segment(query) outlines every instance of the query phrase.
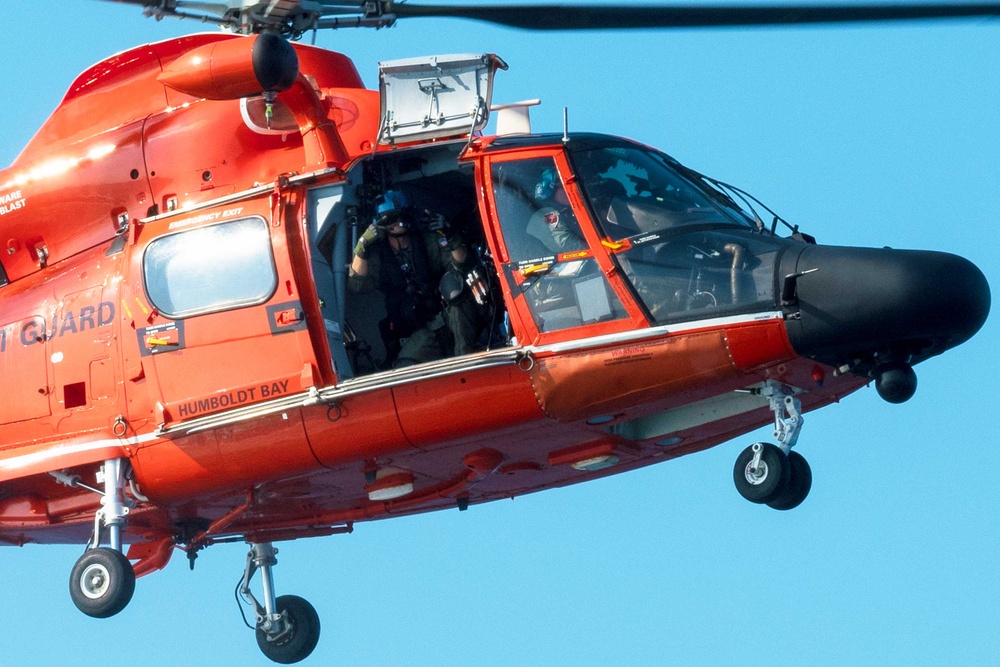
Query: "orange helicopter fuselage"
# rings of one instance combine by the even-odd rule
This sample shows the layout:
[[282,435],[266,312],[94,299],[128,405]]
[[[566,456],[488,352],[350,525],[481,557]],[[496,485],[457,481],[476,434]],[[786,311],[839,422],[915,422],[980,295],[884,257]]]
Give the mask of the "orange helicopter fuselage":
[[[88,69],[74,82],[63,102],[11,167],[0,172],[0,226],[4,231],[0,356],[6,386],[15,388],[0,405],[0,539],[9,543],[86,541],[100,496],[60,484],[47,472],[62,471],[88,481],[102,461],[123,456],[131,463],[138,504],[129,515],[126,541],[138,546],[129,556],[159,567],[169,555],[141,545],[206,542],[238,534],[258,541],[338,532],[358,521],[499,499],[628,470],[710,447],[772,421],[767,402],[747,389],[771,380],[800,389],[803,409],[816,409],[854,391],[867,381],[795,354],[780,309],[774,307],[657,327],[621,273],[614,242],[593,225],[583,225],[588,249],[558,262],[591,261],[620,307],[617,316],[548,331],[528,304],[531,270],[514,268],[493,191],[504,163],[543,157],[554,160],[567,185],[570,204],[582,220],[589,211],[558,141],[506,147],[493,137],[459,141],[457,167],[467,175],[483,246],[499,277],[493,297],[507,313],[511,337],[474,354],[403,369],[337,376],[309,224],[321,192],[345,192],[372,163],[404,175],[406,163],[377,161],[421,146],[379,146],[380,93],[365,89],[352,63],[343,55],[296,44],[301,74],[276,104],[273,128],[258,118],[265,102],[233,98],[217,80],[196,71],[190,55],[247,39],[222,35],[198,35],[133,49]],[[223,248],[212,234],[228,225],[250,232],[268,251],[271,277],[233,306],[164,305],[150,282],[152,257],[173,258],[171,246],[188,237],[196,250],[178,270],[193,293],[212,287],[213,273],[198,274]],[[218,69],[234,56],[216,53]]]

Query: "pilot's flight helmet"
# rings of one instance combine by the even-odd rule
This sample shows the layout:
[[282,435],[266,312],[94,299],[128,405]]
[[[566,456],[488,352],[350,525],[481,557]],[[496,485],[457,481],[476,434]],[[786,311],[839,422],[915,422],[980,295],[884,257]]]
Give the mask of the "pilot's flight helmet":
[[401,220],[405,221],[412,206],[410,200],[402,191],[388,190],[382,194],[376,197],[374,203],[375,211],[373,219],[374,224],[380,226],[390,226]]
[[546,168],[542,173],[539,180],[536,185],[534,194],[536,200],[540,200],[551,199],[556,188],[560,186],[560,182],[558,174],[554,168]]

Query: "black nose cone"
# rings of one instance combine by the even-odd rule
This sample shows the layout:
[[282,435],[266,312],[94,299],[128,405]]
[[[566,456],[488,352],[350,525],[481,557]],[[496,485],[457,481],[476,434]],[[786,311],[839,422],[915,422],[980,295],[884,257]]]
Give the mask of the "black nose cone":
[[815,270],[798,277],[794,284],[794,297],[784,305],[790,316],[787,327],[791,343],[799,354],[835,366],[880,357],[906,358],[909,363],[915,363],[962,343],[978,331],[988,316],[991,299],[989,286],[983,273],[973,264],[962,257],[941,252],[808,246],[796,257],[785,255],[778,280],[792,274]]

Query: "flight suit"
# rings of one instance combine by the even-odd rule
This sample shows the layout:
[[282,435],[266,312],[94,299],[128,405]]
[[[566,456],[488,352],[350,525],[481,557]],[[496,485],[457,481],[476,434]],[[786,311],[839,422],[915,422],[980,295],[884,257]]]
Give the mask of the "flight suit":
[[367,291],[375,287],[384,294],[387,317],[378,325],[387,351],[386,364],[400,367],[473,352],[479,328],[476,304],[467,292],[450,303],[443,302],[438,284],[447,271],[454,270],[464,274],[470,267],[454,265],[449,247],[442,247],[435,236],[412,228],[407,237],[410,243],[408,248],[394,251],[387,236],[379,239],[367,253],[368,276],[363,277],[352,274],[350,284],[352,291]]

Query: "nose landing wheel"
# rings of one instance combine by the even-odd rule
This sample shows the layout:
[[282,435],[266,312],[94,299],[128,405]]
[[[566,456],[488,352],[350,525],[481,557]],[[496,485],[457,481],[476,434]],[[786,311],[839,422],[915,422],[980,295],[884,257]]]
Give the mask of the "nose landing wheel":
[[811,489],[812,477],[809,465],[805,458],[797,452],[793,451],[787,455],[787,462],[789,469],[789,479],[784,488],[780,489],[774,497],[766,501],[767,505],[773,509],[780,510],[789,510],[795,508],[803,502]]
[[765,504],[774,509],[781,510],[789,510],[795,508],[805,500],[811,488],[812,479],[811,470],[805,458],[794,450],[786,455],[778,446],[765,443],[755,443],[744,450],[739,456],[734,467],[734,482],[740,494],[749,501],[760,504]]
[[734,467],[734,482],[740,494],[749,501],[760,504],[767,502],[778,495],[788,484],[790,476],[790,466],[784,453],[774,445],[766,443],[755,443],[744,450],[739,456]]

